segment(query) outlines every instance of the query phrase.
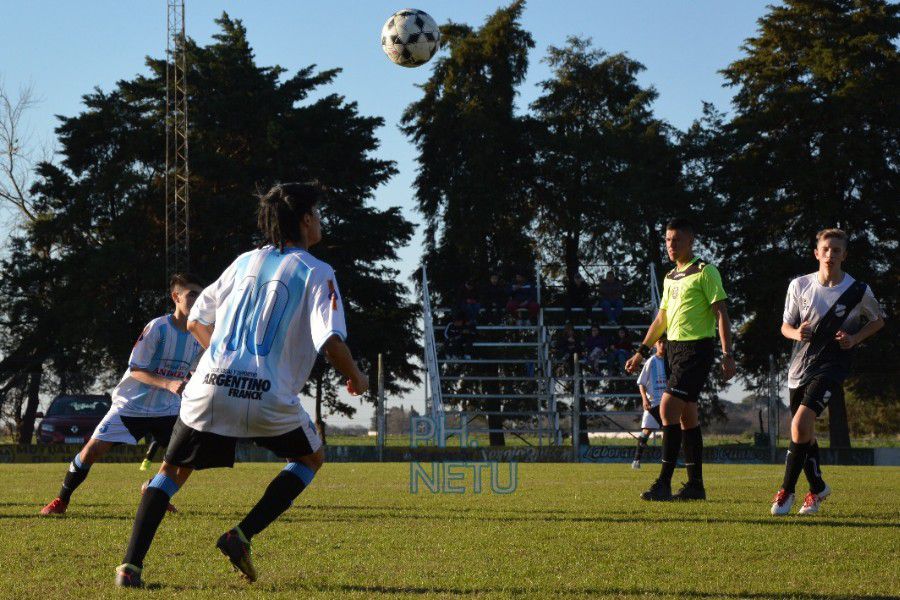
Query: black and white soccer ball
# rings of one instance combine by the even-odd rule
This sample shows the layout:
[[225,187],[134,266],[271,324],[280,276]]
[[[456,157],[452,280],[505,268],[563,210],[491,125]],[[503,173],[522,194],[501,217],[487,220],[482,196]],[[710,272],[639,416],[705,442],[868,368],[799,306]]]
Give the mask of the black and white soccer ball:
[[439,29],[434,19],[422,10],[412,9],[404,9],[397,12],[390,17],[382,28],[381,41],[383,50],[390,60],[399,65],[406,67],[417,67],[427,62],[436,52],[439,47],[440,39]]

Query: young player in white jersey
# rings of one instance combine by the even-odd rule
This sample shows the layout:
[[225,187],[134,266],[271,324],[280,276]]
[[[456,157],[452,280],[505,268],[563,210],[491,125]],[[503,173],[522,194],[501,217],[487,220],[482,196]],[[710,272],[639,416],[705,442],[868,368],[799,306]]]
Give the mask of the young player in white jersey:
[[66,512],[72,493],[87,477],[92,464],[104,456],[112,446],[123,443],[133,445],[149,434],[163,443],[168,443],[180,408],[180,395],[187,378],[203,351],[202,347],[187,330],[188,315],[202,288],[194,275],[176,274],[170,280],[170,294],[175,307],[174,313],[156,318],[146,325],[131,353],[128,368],[112,394],[112,406],[93,432],[92,437],[71,462],[58,496],[41,510],[41,515],[60,515]]
[[664,333],[655,344],[656,353],[644,364],[637,381],[642,400],[644,412],[642,419],[641,432],[632,465],[632,469],[640,469],[640,462],[652,431],[657,431],[661,429],[660,403],[667,386],[667,368],[665,356],[666,349],[665,345],[666,341]]
[[884,315],[871,289],[841,270],[847,254],[847,234],[839,229],[827,229],[816,234],[817,243],[814,253],[820,265],[817,272],[794,279],[788,289],[781,333],[795,342],[788,377],[792,416],[791,441],[787,454],[783,484],[773,500],[770,513],[777,516],[788,514],[794,502],[796,483],[802,469],[805,473],[811,487],[798,514],[816,514],[821,503],[832,491],[821,476],[818,447],[814,432],[815,420],[825,410],[832,395],[839,391],[843,381],[848,376],[854,347],[884,327]]
[[324,449],[311,420],[300,404],[299,396],[318,353],[323,351],[330,362],[348,379],[348,391],[357,396],[368,389],[368,378],[358,369],[344,340],[347,336],[343,306],[332,267],[310,255],[308,249],[321,240],[321,223],[317,207],[325,191],[316,183],[278,184],[260,199],[259,226],[269,245],[239,256],[198,299],[189,317],[189,328],[207,350],[183,395],[181,410],[161,468],[141,499],[124,562],[117,568],[116,585],[127,587],[141,586],[142,564],[171,497],[185,482],[194,469],[233,467],[236,441],[247,439],[289,461],[245,518],[219,538],[216,546],[249,581],[258,578],[251,557],[250,540],[275,520],[311,482],[324,460]]

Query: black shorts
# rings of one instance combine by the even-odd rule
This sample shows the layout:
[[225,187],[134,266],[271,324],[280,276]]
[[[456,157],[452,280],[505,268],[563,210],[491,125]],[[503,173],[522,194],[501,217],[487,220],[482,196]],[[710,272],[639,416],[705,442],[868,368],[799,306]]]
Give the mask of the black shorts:
[[174,415],[159,417],[129,417],[120,415],[119,418],[132,437],[138,442],[143,438],[150,436],[161,445],[168,445],[178,416]]
[[824,377],[817,377],[800,386],[789,390],[789,398],[792,417],[801,405],[806,406],[814,411],[817,417],[826,409],[832,396],[839,394],[841,391],[841,383],[835,380]]
[[650,415],[654,418],[659,426],[662,427],[662,421],[660,411],[661,406],[658,404],[651,407],[649,411]]
[[221,435],[215,433],[196,430],[188,426],[179,418],[176,423],[164,459],[166,463],[178,466],[188,467],[197,470],[226,467],[230,468],[234,466],[236,445],[239,440],[253,441],[255,444],[271,451],[280,458],[299,458],[313,453],[312,447],[305,431],[302,426],[281,435],[270,437],[240,438]]
[[714,337],[691,341],[668,341],[666,349],[666,358],[668,366],[669,375],[666,392],[671,395],[687,402],[697,402],[700,393],[707,380],[714,361],[714,354],[715,342]]

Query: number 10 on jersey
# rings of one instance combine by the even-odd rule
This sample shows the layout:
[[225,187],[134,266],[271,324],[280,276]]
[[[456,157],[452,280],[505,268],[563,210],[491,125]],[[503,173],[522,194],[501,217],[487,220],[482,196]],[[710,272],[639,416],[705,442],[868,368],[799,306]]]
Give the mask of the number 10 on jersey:
[[265,356],[269,354],[289,300],[290,294],[286,285],[278,280],[269,280],[256,287],[256,278],[247,276],[242,281],[236,293],[240,299],[230,324],[226,322],[227,332],[225,339],[226,349],[230,351],[238,351],[243,344],[252,355]]

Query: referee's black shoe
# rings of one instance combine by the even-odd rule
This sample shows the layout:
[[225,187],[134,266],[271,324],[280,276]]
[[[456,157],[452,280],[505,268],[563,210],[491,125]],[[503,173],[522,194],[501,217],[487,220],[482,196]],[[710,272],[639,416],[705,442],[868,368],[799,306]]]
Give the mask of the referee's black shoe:
[[706,495],[704,486],[702,481],[689,481],[681,485],[681,490],[672,496],[672,500],[683,501],[706,500]]
[[641,493],[641,499],[648,501],[671,501],[673,498],[671,491],[671,487],[670,483],[665,483],[657,479],[646,492]]

